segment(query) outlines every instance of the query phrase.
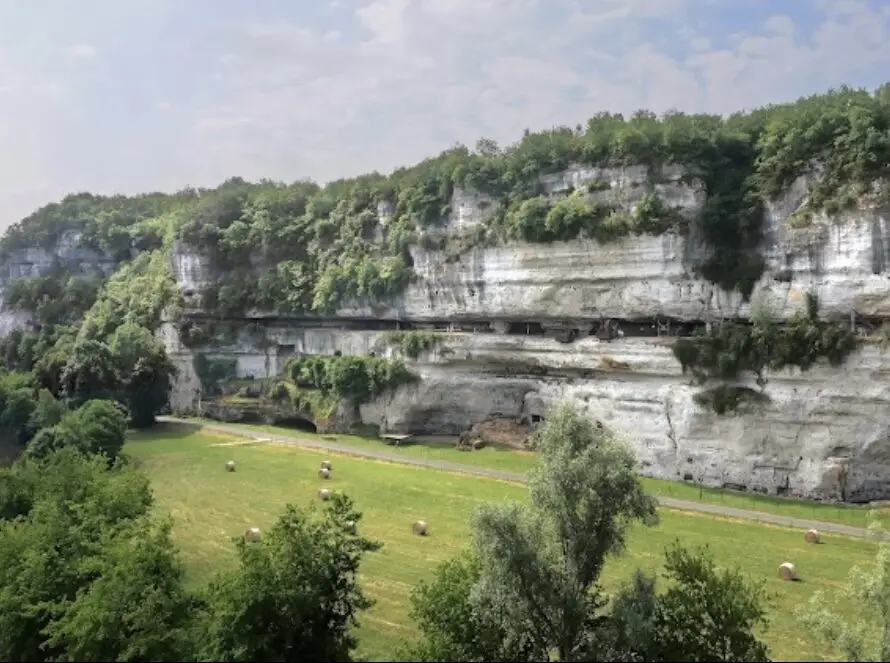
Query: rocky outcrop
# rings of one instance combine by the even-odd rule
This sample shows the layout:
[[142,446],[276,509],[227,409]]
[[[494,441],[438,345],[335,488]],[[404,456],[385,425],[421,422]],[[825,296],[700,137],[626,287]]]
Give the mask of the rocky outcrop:
[[4,293],[9,283],[16,279],[47,275],[57,270],[66,274],[72,274],[90,277],[110,274],[118,265],[115,261],[98,251],[82,246],[80,233],[64,232],[58,241],[48,247],[31,247],[14,251],[8,258],[0,263],[0,339],[12,331],[27,326],[31,317],[20,311],[12,310],[5,305]]
[[[411,251],[417,279],[397,300],[386,306],[353,305],[339,310],[339,317],[380,318],[410,320],[471,319],[646,319],[662,316],[683,320],[712,321],[727,317],[748,317],[751,307],[737,292],[727,293],[694,273],[704,251],[692,236],[669,233],[659,236],[631,236],[603,246],[592,240],[472,248],[457,258],[415,246]],[[808,178],[801,177],[782,197],[766,205],[763,252],[768,266],[750,301],[769,300],[777,316],[786,318],[800,308],[807,293],[818,294],[823,314],[846,315],[853,311],[862,316],[890,317],[890,210],[864,206],[834,217],[816,215],[804,228],[795,228],[793,221],[807,199]],[[547,190],[558,193],[593,182],[609,182],[611,188],[590,194],[631,210],[647,191],[654,188],[667,204],[692,219],[705,199],[700,185],[687,183],[680,168],[666,168],[654,179],[644,167],[624,169],[577,168],[543,179]],[[174,273],[188,299],[216,278],[207,258],[180,244],[173,249]],[[471,232],[486,216],[489,200],[481,194],[458,190],[451,204],[453,212],[438,233]],[[381,208],[380,222],[385,226],[388,210]]]

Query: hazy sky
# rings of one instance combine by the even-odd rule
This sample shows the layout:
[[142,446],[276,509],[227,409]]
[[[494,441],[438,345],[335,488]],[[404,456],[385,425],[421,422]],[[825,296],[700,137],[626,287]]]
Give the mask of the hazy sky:
[[599,110],[630,111],[638,108],[725,112],[793,98],[844,83],[872,88],[890,76],[890,0],[0,0],[0,227],[71,191],[128,192],[215,184],[229,176],[291,180],[303,177],[324,181],[376,169],[384,171],[433,155],[457,141],[472,145],[480,135],[511,142],[526,128],[579,123]]

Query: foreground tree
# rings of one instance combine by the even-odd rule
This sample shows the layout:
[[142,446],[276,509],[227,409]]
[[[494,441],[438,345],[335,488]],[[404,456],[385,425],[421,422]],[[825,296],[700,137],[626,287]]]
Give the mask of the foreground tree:
[[194,660],[192,627],[197,601],[184,587],[185,574],[171,537],[170,521],[157,522],[142,518],[123,530],[106,535],[102,543],[102,554],[95,560],[98,576],[82,588],[73,600],[66,596],[55,604],[58,615],[44,630],[49,650],[64,652],[57,660],[74,661],[179,661]]
[[631,583],[627,584],[614,599],[610,616],[604,627],[599,660],[670,662],[742,661],[747,662],[769,661],[769,650],[754,634],[754,628],[765,626],[765,596],[762,585],[748,581],[738,569],[718,569],[713,559],[705,549],[688,550],[677,544],[665,552],[665,577],[670,585],[664,593],[656,594],[656,580],[638,572]]
[[669,589],[658,595],[655,579],[639,573],[611,602],[599,591],[598,582],[606,559],[623,551],[627,529],[633,521],[655,522],[655,502],[642,491],[632,454],[606,431],[565,406],[550,418],[536,441],[542,456],[530,480],[530,505],[511,503],[481,507],[474,519],[473,550],[442,565],[431,583],[421,583],[411,595],[412,616],[423,637],[405,651],[405,660],[440,661],[768,661],[768,652],[751,631],[764,623],[762,587],[747,582],[738,571],[718,569],[706,551],[688,551],[678,546],[667,551],[665,568]]
[[152,499],[146,476],[122,464],[109,469],[106,458],[84,455],[74,448],[64,448],[39,460],[25,459],[0,473],[0,512],[4,518],[0,523],[0,661],[65,661],[102,660],[115,661],[182,660],[189,602],[181,585],[182,575],[166,525],[153,522],[149,515]]
[[[459,609],[486,624],[484,636],[466,641],[466,632],[455,619],[439,619],[415,600],[415,610],[426,638],[416,653],[432,660],[449,660],[462,651],[463,660],[504,660],[506,654],[518,661],[584,661],[597,646],[600,612],[605,603],[597,584],[607,558],[624,550],[627,529],[633,521],[656,523],[656,501],[644,493],[638,478],[633,454],[609,434],[568,406],[563,406],[548,420],[537,440],[541,460],[530,476],[530,504],[511,503],[487,505],[479,509],[473,520],[473,546],[478,570],[469,564],[462,572],[461,586],[453,591],[467,602]],[[432,597],[436,591],[420,589],[420,596]]]
[[228,661],[350,661],[357,643],[353,630],[359,613],[373,605],[358,586],[357,573],[363,554],[380,549],[380,544],[354,533],[361,517],[347,496],[335,495],[321,517],[290,505],[262,542],[238,542],[239,568],[222,575],[209,587],[201,637],[201,660]]
[[[815,592],[808,603],[798,610],[798,616],[805,627],[823,638],[830,647],[839,649],[847,661],[890,661],[890,533],[885,530],[879,520],[873,519],[869,527],[869,536],[878,541],[876,557],[873,564],[865,568],[858,566],[851,568],[847,585],[835,599],[847,599],[844,608],[834,604],[823,591]],[[855,620],[851,614],[850,605],[854,608]]]

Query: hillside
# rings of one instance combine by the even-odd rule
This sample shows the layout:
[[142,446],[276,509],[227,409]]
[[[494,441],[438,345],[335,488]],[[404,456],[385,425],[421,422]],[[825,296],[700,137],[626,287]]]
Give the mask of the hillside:
[[80,343],[106,341],[127,321],[156,332],[180,371],[170,402],[176,411],[199,411],[225,419],[301,420],[320,429],[362,425],[417,434],[456,435],[512,425],[517,443],[560,400],[569,398],[634,442],[646,474],[820,497],[865,500],[887,497],[890,392],[879,379],[890,366],[882,351],[883,321],[890,316],[888,198],[885,182],[890,168],[890,86],[873,93],[846,89],[729,117],[639,112],[629,119],[601,113],[580,126],[528,134],[507,149],[482,139],[473,150],[458,147],[407,169],[328,184],[227,181],[215,189],[125,198],[78,194],[36,211],[11,229],[0,242],[0,330],[5,366],[37,372],[52,387]]

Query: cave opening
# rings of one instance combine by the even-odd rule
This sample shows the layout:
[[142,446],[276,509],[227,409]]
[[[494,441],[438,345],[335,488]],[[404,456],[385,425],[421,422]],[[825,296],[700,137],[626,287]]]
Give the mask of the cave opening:
[[303,432],[314,433],[318,432],[317,427],[313,422],[299,417],[288,417],[290,418],[278,419],[275,423],[276,427],[286,428],[297,431]]

